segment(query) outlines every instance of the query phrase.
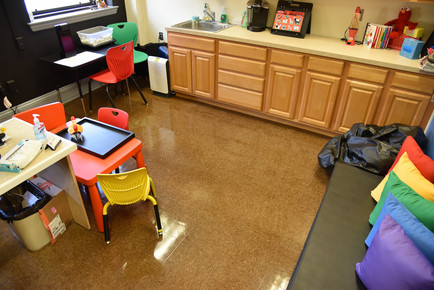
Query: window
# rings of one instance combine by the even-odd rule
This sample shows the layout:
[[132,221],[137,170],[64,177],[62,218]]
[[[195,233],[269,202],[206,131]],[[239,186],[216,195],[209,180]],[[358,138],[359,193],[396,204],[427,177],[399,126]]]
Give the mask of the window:
[[[28,24],[33,31],[38,31],[52,28],[57,24],[65,22],[69,23],[73,23],[114,14],[117,12],[117,6],[110,6],[106,8],[99,9],[98,10],[94,0],[24,0],[30,21]],[[105,1],[109,3],[113,1]]]

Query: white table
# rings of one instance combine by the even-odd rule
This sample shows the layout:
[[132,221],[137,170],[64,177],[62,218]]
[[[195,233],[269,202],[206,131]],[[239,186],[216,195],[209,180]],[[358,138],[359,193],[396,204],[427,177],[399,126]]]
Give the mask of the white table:
[[[48,149],[43,151],[33,160],[19,173],[0,172],[0,196],[8,191],[36,174],[65,190],[74,221],[84,227],[90,230],[90,224],[78,186],[70,161],[69,154],[77,150],[76,144],[61,137],[62,141],[55,151]],[[16,118],[13,118],[0,124],[0,126],[6,128],[5,134],[10,138],[6,141],[6,145],[0,148],[0,154],[3,156],[23,139],[35,139],[32,125]],[[52,133],[47,132],[48,136],[52,136]]]

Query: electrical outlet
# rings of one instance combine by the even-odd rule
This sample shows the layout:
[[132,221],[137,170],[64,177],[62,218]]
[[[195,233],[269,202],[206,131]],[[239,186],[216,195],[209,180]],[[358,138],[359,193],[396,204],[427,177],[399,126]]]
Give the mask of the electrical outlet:
[[159,32],[159,35],[158,40],[160,41],[164,41],[163,32]]
[[5,83],[7,84],[7,88],[10,94],[13,95],[17,93],[17,89],[16,87],[15,80],[9,80]]
[[23,37],[16,37],[16,44],[19,50],[24,50],[24,42]]

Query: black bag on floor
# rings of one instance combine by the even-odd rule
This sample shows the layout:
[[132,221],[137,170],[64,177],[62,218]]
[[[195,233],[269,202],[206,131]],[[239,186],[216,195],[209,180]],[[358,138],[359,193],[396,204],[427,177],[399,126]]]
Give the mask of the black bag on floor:
[[393,163],[403,143],[407,136],[412,136],[423,150],[426,148],[428,141],[422,129],[417,126],[409,126],[401,124],[393,124],[386,126],[366,125],[362,123],[355,123],[349,131],[342,135],[333,137],[323,148],[318,155],[318,162],[322,167],[331,172],[336,162],[341,160],[351,165],[367,170],[376,174],[385,175]]

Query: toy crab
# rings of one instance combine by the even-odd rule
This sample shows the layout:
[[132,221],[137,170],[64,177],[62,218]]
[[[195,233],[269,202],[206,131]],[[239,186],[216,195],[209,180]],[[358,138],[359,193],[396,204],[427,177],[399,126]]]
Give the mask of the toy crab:
[[81,125],[77,124],[74,116],[72,116],[71,119],[71,124],[68,129],[68,133],[71,135],[71,139],[75,142],[79,142],[83,143],[84,140],[82,134],[83,129]]

